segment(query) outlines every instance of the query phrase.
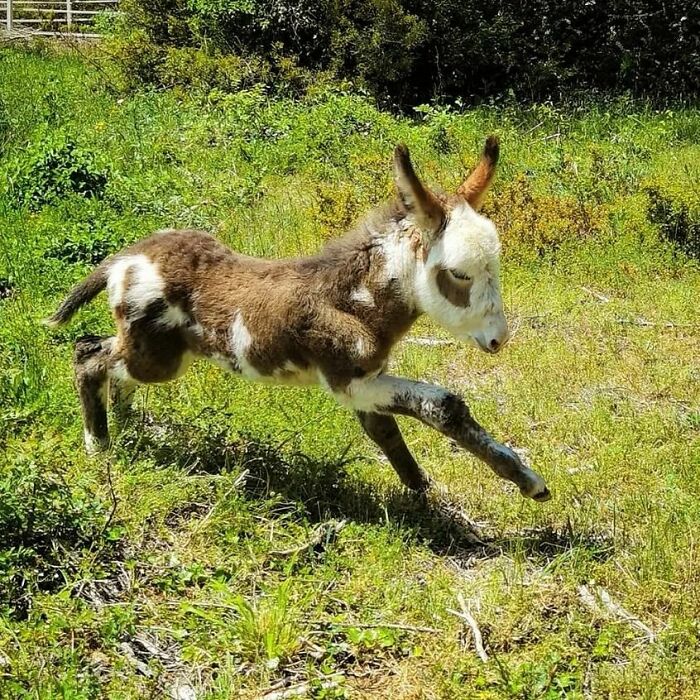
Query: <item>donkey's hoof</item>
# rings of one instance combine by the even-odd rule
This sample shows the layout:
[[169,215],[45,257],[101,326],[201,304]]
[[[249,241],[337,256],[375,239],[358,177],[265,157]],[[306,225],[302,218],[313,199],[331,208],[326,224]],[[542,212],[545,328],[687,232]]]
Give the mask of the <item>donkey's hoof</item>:
[[531,496],[535,501],[540,502],[544,502],[549,501],[552,497],[549,490],[546,486],[543,491]]
[[109,437],[105,438],[94,435],[85,430],[84,438],[85,450],[88,456],[95,456],[108,450],[109,448]]
[[544,481],[541,476],[529,469],[529,484],[521,486],[520,491],[523,496],[539,502],[544,502],[551,499],[551,494]]

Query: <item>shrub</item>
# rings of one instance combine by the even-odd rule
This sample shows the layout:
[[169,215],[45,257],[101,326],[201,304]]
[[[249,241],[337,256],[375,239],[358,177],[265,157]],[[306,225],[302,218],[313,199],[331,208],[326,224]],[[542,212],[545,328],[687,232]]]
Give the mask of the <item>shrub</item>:
[[30,607],[32,595],[38,591],[53,591],[65,584],[65,575],[75,568],[76,554],[97,540],[103,528],[104,514],[101,504],[82,491],[68,486],[57,466],[54,456],[30,439],[21,450],[5,453],[12,456],[0,474],[0,606],[6,606],[15,617],[23,617]]
[[693,212],[687,204],[674,202],[669,198],[665,196],[656,188],[651,188],[647,190],[649,197],[648,217],[650,221],[659,226],[660,234],[662,238],[690,257],[700,260],[700,216]]
[[54,144],[43,142],[38,145],[36,154],[28,159],[20,169],[12,185],[15,200],[21,205],[26,205],[32,210],[37,210],[44,206],[70,194],[76,194],[86,198],[102,196],[108,180],[107,172],[97,166],[93,154],[78,147],[76,143],[70,139],[63,139]]
[[[608,0],[582,3],[541,0],[507,4],[493,0],[444,0],[438,4],[425,0],[143,0],[126,0],[120,5],[130,25],[156,46],[205,47],[210,51],[258,57],[273,66],[290,60],[297,70],[330,71],[338,78],[349,78],[372,91],[380,99],[403,108],[443,97],[473,101],[489,99],[557,99],[582,91],[624,92],[661,99],[692,98],[697,92],[697,76],[700,72],[700,36],[684,1]],[[141,48],[136,62],[141,74],[148,75],[142,60],[150,55]],[[158,63],[158,52],[149,57]]]
[[542,254],[548,251],[554,251],[563,244],[585,239],[601,233],[606,219],[604,210],[596,204],[569,196],[540,195],[535,193],[529,180],[523,175],[508,184],[495,196],[487,201],[484,207],[484,214],[493,220],[500,232],[505,252],[524,248]]
[[47,257],[56,259],[70,264],[83,263],[92,267],[98,264],[107,257],[124,247],[126,241],[122,235],[114,231],[108,224],[98,221],[92,221],[83,223],[76,223],[71,229],[63,232],[60,238],[54,240],[45,253]]

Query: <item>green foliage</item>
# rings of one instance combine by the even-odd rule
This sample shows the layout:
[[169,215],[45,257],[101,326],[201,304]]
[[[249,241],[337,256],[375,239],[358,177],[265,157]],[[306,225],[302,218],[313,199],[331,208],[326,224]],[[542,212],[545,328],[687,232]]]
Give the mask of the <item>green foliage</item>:
[[[505,6],[501,2],[401,0],[353,0],[312,2],[308,0],[128,0],[121,5],[130,26],[144,33],[155,46],[196,47],[247,57],[253,56],[269,66],[278,88],[283,76],[274,68],[287,59],[301,70],[326,71],[370,90],[385,103],[405,107],[437,99],[467,100],[560,99],[585,91],[627,93],[663,100],[692,99],[697,92],[700,57],[696,19],[681,0],[663,3],[658,0],[632,3],[628,0],[605,0],[583,3],[536,0]],[[140,43],[121,46],[126,68],[132,52],[140,56],[141,74],[149,77],[142,61],[150,56]],[[202,60],[201,70],[205,75],[220,71],[210,66],[221,58]],[[150,82],[155,82],[159,52],[154,52]]]
[[14,617],[24,617],[31,606],[31,598],[38,591],[55,591],[65,584],[66,576],[73,574],[78,552],[98,541],[103,528],[104,514],[100,503],[82,490],[69,485],[53,460],[49,448],[33,437],[21,443],[14,441],[5,446],[7,459],[0,474],[0,608],[6,607]]
[[287,581],[270,594],[262,594],[254,603],[239,596],[232,603],[238,615],[233,627],[234,634],[237,638],[243,658],[255,662],[263,661],[269,668],[274,668],[287,659],[299,648],[300,640],[298,625],[293,617],[296,615],[290,595],[291,582]]
[[72,139],[60,137],[58,140],[42,141],[33,148],[33,152],[26,154],[18,173],[12,180],[11,193],[20,204],[27,205],[29,209],[35,211],[70,194],[75,194],[86,198],[101,197],[104,193],[108,180],[107,172],[97,166],[94,155],[78,146]]
[[649,210],[649,217],[651,221],[659,226],[663,239],[670,242],[680,250],[690,256],[700,259],[700,215],[696,212],[692,212],[685,203],[674,205],[673,201],[665,197],[657,189],[648,189],[650,199]]
[[[700,569],[695,541],[700,520],[697,337],[698,262],[664,237],[664,226],[679,223],[689,232],[697,219],[698,109],[656,111],[629,98],[580,107],[419,108],[414,119],[391,117],[365,96],[324,83],[274,93],[253,76],[236,83],[240,52],[196,51],[191,43],[157,45],[144,33],[146,46],[158,50],[157,69],[183,75],[180,81],[154,77],[175,88],[121,94],[112,68],[93,61],[105,48],[81,46],[89,61],[49,44],[0,52],[1,144],[0,249],[0,697],[177,697],[176,682],[189,681],[199,698],[260,697],[292,687],[316,698],[465,698],[697,697],[700,686]],[[454,193],[489,132],[501,135],[503,160],[485,210],[498,224],[504,242],[502,280],[513,340],[499,356],[477,354],[422,318],[414,334],[439,341],[427,347],[409,336],[392,357],[392,372],[441,384],[465,395],[476,418],[502,439],[529,450],[529,459],[546,474],[555,498],[548,507],[523,501],[479,463],[422,425],[401,421],[408,445],[460,511],[479,523],[484,546],[468,545],[463,528],[431,503],[408,495],[350,416],[321,390],[272,387],[239,381],[202,362],[180,382],[138,389],[134,418],[103,462],[85,457],[71,367],[72,340],[85,333],[114,333],[103,295],[57,333],[38,323],[97,260],[163,226],[201,226],[244,253],[274,257],[309,253],[394,192],[389,159],[395,142],[408,143],[419,173],[426,182]],[[69,139],[107,179],[100,196],[84,197],[69,186],[32,211],[13,185],[46,150]],[[592,610],[580,601],[580,584],[600,588],[657,634],[648,644],[626,616]],[[468,629],[455,614],[460,593],[469,604],[491,660],[479,661]],[[664,218],[650,210],[650,189],[658,190]],[[253,15],[254,6],[237,3],[234,11]],[[278,55],[294,56],[294,36]],[[214,63],[232,58],[225,75]],[[296,57],[289,70],[308,70]]]

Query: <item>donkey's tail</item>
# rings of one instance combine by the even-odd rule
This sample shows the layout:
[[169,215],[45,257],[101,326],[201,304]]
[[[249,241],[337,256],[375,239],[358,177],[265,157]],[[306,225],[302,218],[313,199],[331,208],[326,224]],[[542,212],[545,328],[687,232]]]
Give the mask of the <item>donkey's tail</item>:
[[67,323],[80,308],[88,303],[107,286],[108,272],[113,260],[109,258],[104,261],[86,278],[72,289],[54,313],[41,322],[45,325],[51,327],[57,327]]

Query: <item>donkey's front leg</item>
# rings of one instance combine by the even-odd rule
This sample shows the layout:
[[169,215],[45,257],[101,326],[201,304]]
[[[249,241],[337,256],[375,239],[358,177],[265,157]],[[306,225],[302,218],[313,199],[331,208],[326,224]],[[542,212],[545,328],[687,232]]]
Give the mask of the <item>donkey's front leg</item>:
[[427,473],[417,463],[406,445],[395,418],[390,415],[383,415],[378,413],[357,411],[356,414],[366,434],[377,444],[388,459],[404,485],[417,492],[424,492],[431,486],[431,480]]
[[346,388],[342,397],[355,411],[407,415],[419,420],[449,437],[487,463],[498,475],[515,483],[523,495],[543,502],[551,497],[542,477],[522,463],[513,450],[493,439],[474,419],[462,398],[438,386],[386,375],[381,375],[374,379],[353,380]]

